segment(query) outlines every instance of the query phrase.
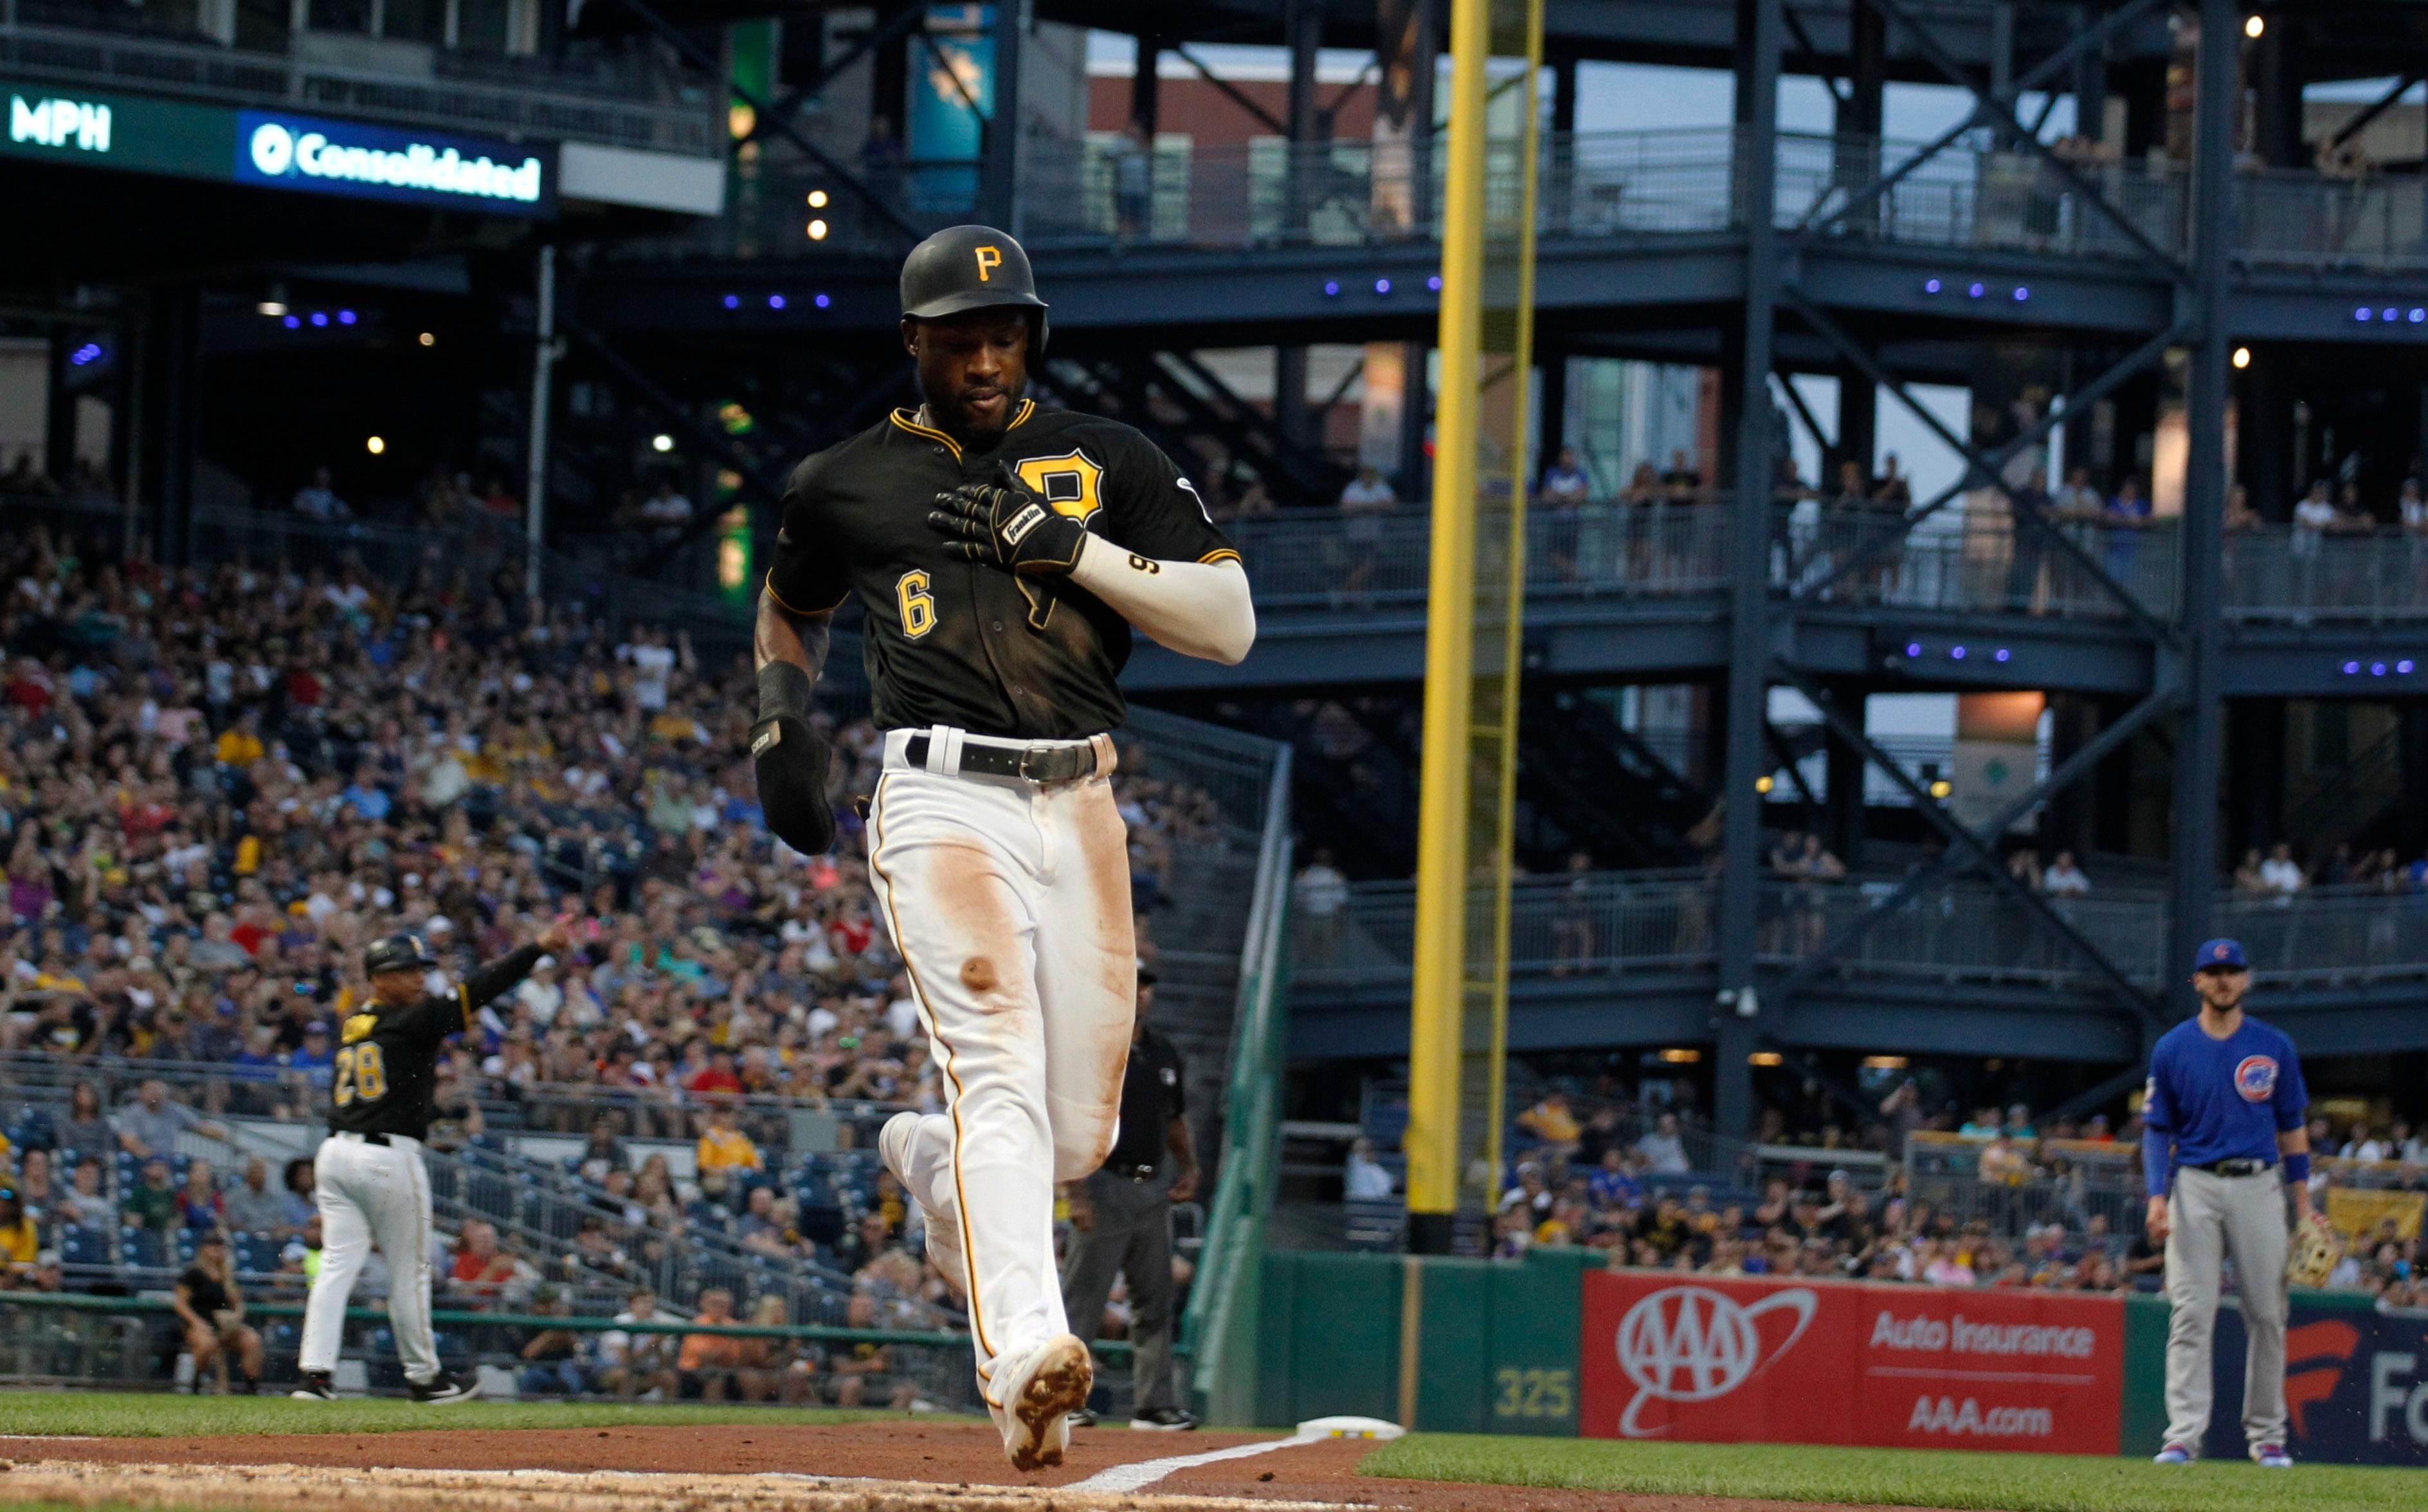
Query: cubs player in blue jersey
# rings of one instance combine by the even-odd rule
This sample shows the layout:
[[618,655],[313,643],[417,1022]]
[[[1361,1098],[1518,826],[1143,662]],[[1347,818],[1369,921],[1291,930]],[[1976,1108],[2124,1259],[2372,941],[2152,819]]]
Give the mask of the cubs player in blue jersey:
[[2145,1227],[2153,1242],[2163,1240],[2171,1314],[2165,1395],[2169,1424],[2157,1463],[2189,1464],[2196,1455],[2211,1413],[2213,1329],[2224,1258],[2235,1260],[2247,1340],[2242,1421],[2252,1457],[2264,1467],[2287,1468],[2285,1371],[2289,1238],[2284,1194],[2289,1189],[2297,1220],[2309,1217],[2306,1095],[2297,1053],[2289,1036],[2242,1011],[2250,977],[2244,948],[2233,939],[2214,939],[2199,947],[2191,979],[2202,1006],[2197,1016],[2167,1032],[2152,1051],[2141,1146],[2149,1202]]

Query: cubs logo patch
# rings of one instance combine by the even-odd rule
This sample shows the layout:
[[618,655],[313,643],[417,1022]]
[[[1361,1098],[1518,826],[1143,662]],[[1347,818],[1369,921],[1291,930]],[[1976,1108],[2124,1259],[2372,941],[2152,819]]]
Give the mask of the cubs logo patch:
[[2247,1101],[2255,1103],[2267,1101],[2272,1095],[2276,1085],[2279,1070],[2278,1065],[2271,1056],[2254,1055],[2243,1058],[2237,1065],[2234,1072],[2234,1083],[2239,1095]]
[[1022,482],[1060,514],[1084,522],[1101,508],[1100,486],[1105,468],[1083,451],[1075,448],[1064,455],[1026,459],[1015,464],[1014,471]]

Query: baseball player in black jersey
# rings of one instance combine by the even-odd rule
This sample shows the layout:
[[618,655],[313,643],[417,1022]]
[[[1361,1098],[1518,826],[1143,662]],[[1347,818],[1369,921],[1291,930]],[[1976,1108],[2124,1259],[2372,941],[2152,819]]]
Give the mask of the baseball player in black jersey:
[[762,801],[774,832],[807,853],[831,844],[826,749],[808,724],[811,690],[825,661],[829,614],[852,596],[865,607],[864,655],[885,756],[869,819],[871,868],[889,928],[904,958],[949,1090],[943,1115],[898,1114],[881,1132],[881,1156],[922,1209],[930,1260],[968,1298],[980,1385],[1015,1468],[1058,1465],[1091,1382],[1089,1350],[1067,1327],[1053,1256],[1053,1186],[1096,1170],[1112,1144],[1132,1028],[1136,967],[1124,827],[1108,783],[1125,706],[1117,685],[1136,628],[1180,653],[1235,665],[1250,650],[1255,625],[1241,562],[1177,467],[1136,430],[1099,418],[1041,408],[1025,393],[1048,327],[1024,250],[1000,230],[960,225],[914,248],[901,272],[902,334],[926,401],[807,460],[792,475],[755,636],[761,696],[753,740]]
[[479,1395],[477,1377],[442,1375],[431,1323],[430,1276],[431,1193],[420,1152],[431,1120],[435,1065],[446,1039],[469,1027],[475,1010],[526,978],[543,953],[566,951],[570,938],[560,921],[529,944],[484,966],[443,995],[425,991],[425,973],[438,963],[418,935],[395,935],[372,943],[365,956],[371,999],[344,1019],[332,1069],[330,1131],[315,1157],[316,1192],[323,1236],[322,1266],[310,1289],[300,1352],[302,1384],[290,1394],[299,1399],[336,1400],[333,1380],[350,1295],[374,1243],[390,1269],[389,1318],[413,1400],[430,1404],[458,1403]]

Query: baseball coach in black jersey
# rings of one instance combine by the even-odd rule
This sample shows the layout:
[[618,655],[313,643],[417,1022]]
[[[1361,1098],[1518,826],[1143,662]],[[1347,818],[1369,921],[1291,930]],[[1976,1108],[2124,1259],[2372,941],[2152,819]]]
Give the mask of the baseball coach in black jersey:
[[1109,782],[1125,706],[1117,683],[1136,630],[1182,654],[1236,665],[1251,648],[1255,626],[1243,565],[1178,467],[1135,429],[1098,417],[1042,408],[1027,396],[1029,366],[1045,343],[1048,317],[1023,249],[1002,231],[974,224],[942,231],[913,250],[901,271],[902,333],[925,401],[806,460],[793,472],[755,633],[761,698],[752,744],[770,828],[804,851],[831,843],[825,749],[809,725],[810,691],[825,662],[829,615],[850,597],[865,608],[864,661],[885,742],[883,771],[870,803],[870,865],[889,929],[905,961],[949,1091],[945,1114],[896,1115],[879,1139],[884,1161],[918,1202],[930,1260],[969,1303],[979,1380],[1012,1463],[1025,1470],[1058,1463],[1091,1383],[1090,1355],[1065,1319],[1052,1247],[1053,1185],[1094,1171],[1111,1146],[1132,1030],[1136,971],[1125,835]]
[[315,1156],[315,1187],[324,1243],[322,1265],[309,1291],[299,1354],[300,1384],[290,1394],[302,1400],[336,1400],[334,1378],[350,1295],[374,1244],[390,1270],[389,1319],[413,1401],[435,1405],[465,1401],[480,1394],[477,1377],[442,1374],[431,1321],[432,1195],[421,1154],[432,1118],[436,1063],[449,1037],[470,1028],[476,1009],[517,984],[547,953],[564,954],[571,944],[566,923],[560,919],[531,942],[478,968],[446,993],[430,993],[424,982],[437,961],[420,935],[402,934],[376,940],[365,952],[371,997],[345,1016],[331,1070],[330,1131]]

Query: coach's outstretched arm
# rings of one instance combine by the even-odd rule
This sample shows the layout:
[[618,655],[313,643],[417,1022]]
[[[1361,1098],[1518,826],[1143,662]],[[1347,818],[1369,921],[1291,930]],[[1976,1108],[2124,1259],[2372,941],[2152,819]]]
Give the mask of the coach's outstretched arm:
[[571,935],[567,923],[563,919],[550,922],[533,941],[476,968],[458,984],[457,990],[467,1020],[472,1012],[522,982],[543,955],[563,954],[570,951]]
[[830,849],[834,838],[834,817],[827,794],[830,749],[811,723],[812,691],[823,669],[829,643],[830,611],[808,613],[791,608],[778,597],[771,584],[761,595],[753,632],[758,688],[756,718],[749,738],[762,805],[769,830],[797,852],[815,856]]

